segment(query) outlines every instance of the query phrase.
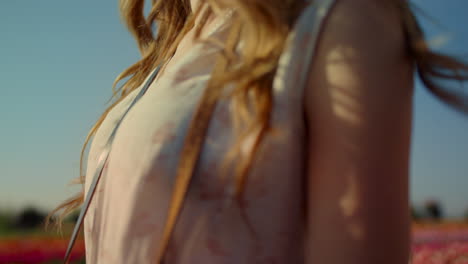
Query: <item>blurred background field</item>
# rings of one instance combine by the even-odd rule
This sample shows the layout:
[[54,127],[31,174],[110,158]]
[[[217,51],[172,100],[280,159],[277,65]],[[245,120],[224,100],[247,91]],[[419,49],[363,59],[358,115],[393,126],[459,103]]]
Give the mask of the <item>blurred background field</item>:
[[[42,212],[32,207],[28,207],[21,211],[16,213],[10,212],[0,212],[0,264],[23,264],[41,263],[48,264],[61,263],[67,246],[68,240],[72,231],[76,217],[76,213],[65,220],[60,233],[54,226],[44,229],[44,223],[45,213]],[[83,236],[80,235],[71,256],[72,264],[80,264],[85,263],[84,259],[85,253]]]
[[468,221],[446,221],[436,222],[431,221],[427,222],[416,222],[413,224],[412,251],[412,264],[468,264]]
[[[28,207],[21,211],[15,212],[0,212],[0,264],[31,264],[35,263],[46,264],[60,263],[64,255],[70,235],[77,217],[78,211],[65,220],[61,234],[54,229],[45,230],[43,225],[45,213],[32,207]],[[465,218],[455,219],[444,218],[443,210],[437,201],[429,200],[420,208],[412,207],[413,220],[412,229],[412,255],[411,264],[468,264],[468,214]],[[81,234],[72,254],[72,264],[85,264],[85,252],[84,241]]]

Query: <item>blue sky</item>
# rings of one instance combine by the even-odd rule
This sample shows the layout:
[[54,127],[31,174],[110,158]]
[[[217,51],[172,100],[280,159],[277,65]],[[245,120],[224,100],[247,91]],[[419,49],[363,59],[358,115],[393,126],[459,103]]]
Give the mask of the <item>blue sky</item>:
[[[122,70],[137,60],[139,54],[133,40],[119,20],[116,0],[90,0],[72,1],[54,0],[34,1],[0,1],[0,208],[16,208],[30,204],[44,208],[50,208],[76,191],[78,187],[66,187],[70,180],[78,175],[79,155],[86,133],[103,110],[110,95],[113,80]],[[417,83],[416,87],[413,138],[411,158],[411,201],[416,205],[421,205],[425,199],[432,198],[440,199],[448,216],[458,216],[468,209],[468,119],[442,104]],[[468,4],[467,0],[414,0],[417,4],[446,28],[433,26],[427,18],[421,21],[431,37],[442,34],[451,36],[451,40],[440,49],[446,52],[463,55],[468,53],[468,32],[466,14]]]

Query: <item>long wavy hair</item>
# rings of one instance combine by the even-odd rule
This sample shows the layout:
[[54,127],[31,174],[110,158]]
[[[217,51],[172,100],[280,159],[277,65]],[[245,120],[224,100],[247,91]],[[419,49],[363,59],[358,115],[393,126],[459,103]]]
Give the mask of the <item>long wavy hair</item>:
[[[210,17],[225,8],[232,8],[237,11],[232,18],[233,28],[238,28],[237,37],[244,42],[240,52],[235,52],[233,45],[222,47],[223,70],[214,71],[207,89],[217,96],[202,97],[201,105],[213,103],[220,98],[220,93],[212,92],[219,90],[226,84],[231,83],[236,84],[228,97],[235,106],[232,114],[236,124],[242,124],[242,130],[235,126],[236,140],[228,154],[230,158],[237,157],[235,176],[235,197],[240,197],[244,188],[245,179],[264,135],[271,130],[270,124],[272,108],[272,82],[287,36],[304,6],[302,0],[205,0],[201,2],[206,8],[199,8],[192,10],[189,0],[152,0],[152,6],[149,14],[145,16],[145,0],[120,0],[120,9],[122,18],[129,30],[133,34],[142,56],[140,60],[121,73],[114,82],[112,98],[116,99],[104,112],[89,132],[82,149],[80,164],[80,176],[76,182],[84,184],[83,157],[87,144],[99,128],[109,111],[133,90],[140,86],[153,69],[170,58],[174,53],[179,43],[186,33],[194,27],[196,19],[200,19],[199,28],[195,29],[198,37],[203,26]],[[386,0],[398,7],[401,18],[401,25],[406,37],[408,52],[413,59],[417,73],[429,91],[449,105],[468,114],[468,104],[466,98],[452,90],[440,85],[440,80],[452,80],[463,81],[468,79],[468,66],[457,59],[431,50],[409,4],[401,0]],[[83,203],[83,190],[75,196],[58,206],[50,215],[60,212],[59,221]],[[203,128],[210,122],[210,113],[196,116],[192,122],[199,125],[189,127],[188,137],[204,138]],[[252,151],[245,155],[240,155],[240,145],[248,136],[255,135]],[[195,157],[199,155],[200,146],[204,140],[199,140],[193,145],[185,147],[196,151],[183,151],[182,155]],[[126,77],[128,79],[117,89],[117,84]],[[153,30],[157,24],[157,33]],[[182,168],[178,173],[184,173]]]

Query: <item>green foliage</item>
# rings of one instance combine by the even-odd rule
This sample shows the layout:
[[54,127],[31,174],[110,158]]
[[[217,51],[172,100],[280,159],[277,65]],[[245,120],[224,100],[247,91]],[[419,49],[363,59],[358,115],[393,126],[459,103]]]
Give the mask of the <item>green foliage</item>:
[[411,214],[412,220],[417,221],[422,219],[423,218],[421,213],[413,206],[411,206]]
[[0,236],[7,234],[11,229],[10,225],[11,227],[12,217],[13,217],[11,213],[5,212],[0,212]]
[[[56,236],[62,237],[62,235],[57,232],[58,231],[50,227],[50,230],[45,230],[44,225],[39,225],[38,227],[30,229],[26,229],[16,228],[14,225],[14,220],[17,215],[12,212],[4,211],[0,211],[0,238],[25,237],[58,237]],[[74,225],[70,223],[65,225],[65,229],[69,234],[70,225]]]

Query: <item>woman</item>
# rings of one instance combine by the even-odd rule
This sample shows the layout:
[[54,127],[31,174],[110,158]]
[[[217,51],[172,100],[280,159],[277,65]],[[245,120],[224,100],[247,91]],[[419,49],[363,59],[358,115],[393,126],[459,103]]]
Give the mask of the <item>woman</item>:
[[[104,113],[90,133],[85,144],[93,137],[88,159],[86,177],[81,177],[85,191],[58,208],[68,212],[81,205],[86,194],[85,208],[89,205],[84,223],[87,263],[327,263],[393,263],[408,263],[410,256],[410,222],[408,172],[412,118],[413,72],[416,68],[427,87],[441,99],[463,111],[468,109],[466,102],[436,84],[435,78],[467,80],[467,66],[453,59],[430,51],[406,2],[399,0],[374,1],[370,0],[229,0],[179,0],[153,1],[150,14],[144,18],[144,0],[121,0],[121,12],[142,53],[142,59],[121,74],[116,82],[129,77],[120,90],[113,92],[117,99]],[[157,23],[157,36],[153,35],[153,23]]]

